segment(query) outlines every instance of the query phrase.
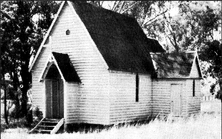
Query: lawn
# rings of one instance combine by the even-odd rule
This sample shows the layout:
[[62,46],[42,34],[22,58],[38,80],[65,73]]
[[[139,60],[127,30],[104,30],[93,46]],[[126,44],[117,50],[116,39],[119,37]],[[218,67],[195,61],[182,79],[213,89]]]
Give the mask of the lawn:
[[190,117],[186,119],[177,119],[173,122],[170,118],[166,120],[156,119],[152,121],[148,124],[141,124],[143,125],[138,124],[135,126],[130,125],[126,125],[122,127],[114,127],[109,130],[104,130],[100,132],[96,131],[96,130],[91,133],[76,132],[72,133],[67,133],[51,135],[43,134],[27,134],[28,129],[24,128],[6,129],[1,135],[2,139],[37,139],[41,138],[62,139],[71,139],[69,138],[78,139],[101,139],[105,138],[116,139],[136,139],[134,138],[141,139],[221,139],[221,102],[217,101],[212,103],[208,102],[202,103],[202,109],[201,107],[202,112],[198,115]]

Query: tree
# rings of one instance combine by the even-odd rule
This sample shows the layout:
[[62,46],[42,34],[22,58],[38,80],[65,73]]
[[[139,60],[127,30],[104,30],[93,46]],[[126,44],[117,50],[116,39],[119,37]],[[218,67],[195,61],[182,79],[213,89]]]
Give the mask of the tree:
[[[5,73],[9,73],[13,81],[13,85],[16,90],[19,87],[21,87],[22,94],[22,104],[21,108],[22,108],[20,113],[24,116],[27,114],[27,97],[26,93],[29,88],[29,84],[31,83],[31,76],[28,70],[29,66],[29,61],[31,56],[38,48],[43,38],[44,34],[49,27],[54,17],[53,16],[58,9],[60,3],[53,1],[42,2],[34,1],[3,1],[1,9],[1,14],[4,16],[1,19],[2,24],[1,28],[3,31],[1,51],[2,51],[1,57],[2,61],[2,67],[1,74],[3,79],[5,74]],[[40,16],[36,23],[33,21],[33,17],[36,15]],[[22,84],[20,86],[19,82],[19,78],[21,78]]]
[[212,85],[211,91],[212,95],[214,93],[214,89],[217,84],[219,85],[219,89],[216,93],[216,97],[222,100],[222,66],[222,45],[219,41],[215,40],[211,42],[207,42],[205,46],[202,46],[200,55],[200,59],[204,61],[207,61],[210,65],[205,74],[208,74],[216,79],[216,83]]

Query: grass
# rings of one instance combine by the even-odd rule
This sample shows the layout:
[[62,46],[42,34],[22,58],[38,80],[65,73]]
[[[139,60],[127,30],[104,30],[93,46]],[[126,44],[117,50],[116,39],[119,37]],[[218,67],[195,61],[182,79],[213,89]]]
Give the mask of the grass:
[[[106,138],[111,139],[165,139],[221,139],[221,102],[216,103],[203,104],[201,110],[203,111],[199,115],[195,115],[188,118],[181,119],[174,119],[173,121],[171,116],[166,120],[160,119],[156,119],[152,120],[149,124],[140,124],[132,125],[126,124],[121,127],[114,127],[108,130],[101,130],[103,131],[95,130],[87,134],[83,132],[67,133],[51,135],[45,134],[27,134],[28,128],[20,128],[8,129],[4,131],[1,135],[2,139],[14,139],[12,138],[21,139],[35,139],[42,138],[63,139],[68,139],[72,138],[79,139],[102,139]],[[208,105],[218,105],[212,112],[212,106]]]

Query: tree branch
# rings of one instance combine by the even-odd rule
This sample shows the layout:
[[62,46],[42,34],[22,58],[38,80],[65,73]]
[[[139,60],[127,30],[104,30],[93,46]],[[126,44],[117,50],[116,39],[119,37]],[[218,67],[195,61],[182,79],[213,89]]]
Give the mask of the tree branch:
[[12,17],[3,11],[0,10],[0,12],[2,15],[2,17],[5,17],[10,20],[13,19]]
[[110,9],[113,11],[115,11],[116,6],[121,2],[119,1],[115,1],[115,2],[112,8]]
[[135,2],[129,7],[124,10],[125,11],[119,12],[122,14],[131,9],[138,3],[137,1]]
[[[157,15],[151,19],[146,22],[143,23],[142,26],[147,26],[152,23],[156,21],[157,19],[156,18],[164,14],[168,11],[168,9],[163,12]],[[144,20],[145,20],[145,19],[144,18]]]
[[120,12],[123,8],[125,4],[125,1],[123,1],[120,6],[117,12],[120,13]]
[[[168,35],[168,39],[170,40],[171,43],[174,47],[176,49],[177,52],[179,51],[179,47],[176,40],[176,36],[175,33],[172,31],[172,29],[170,29],[171,28],[171,26],[170,24],[169,21],[166,20],[167,23],[168,23],[167,27],[170,32],[170,33],[172,36],[173,37],[173,40],[171,40]],[[169,25],[169,26],[168,25]],[[170,26],[170,27],[169,27]]]
[[99,1],[99,6],[102,7],[104,1]]

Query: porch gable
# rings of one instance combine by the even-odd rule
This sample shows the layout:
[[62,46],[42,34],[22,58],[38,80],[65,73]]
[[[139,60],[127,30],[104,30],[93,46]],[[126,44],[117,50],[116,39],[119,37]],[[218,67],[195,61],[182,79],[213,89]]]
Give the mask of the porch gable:
[[49,70],[52,65],[55,65],[58,70],[61,77],[64,81],[71,82],[81,82],[81,81],[76,71],[69,58],[68,54],[64,54],[60,53],[52,52],[49,57],[47,62],[43,70],[39,80],[40,81],[44,80],[49,71]]

